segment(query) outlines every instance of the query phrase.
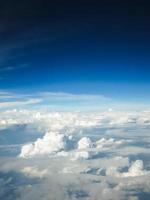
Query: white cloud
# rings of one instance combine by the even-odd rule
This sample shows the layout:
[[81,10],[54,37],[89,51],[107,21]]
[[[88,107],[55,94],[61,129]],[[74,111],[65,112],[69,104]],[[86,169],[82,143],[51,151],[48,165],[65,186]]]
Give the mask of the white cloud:
[[[150,112],[144,112],[139,113],[119,112],[113,110],[106,112],[53,112],[32,110],[23,110],[12,109],[14,110],[0,112],[0,127],[7,128],[11,125],[26,124],[25,128],[30,132],[33,127],[36,135],[36,131],[43,134],[40,139],[38,135],[34,142],[29,141],[29,143],[19,144],[21,148],[20,158],[8,157],[1,158],[0,172],[9,173],[13,171],[21,173],[31,179],[28,185],[18,187],[18,189],[21,194],[21,199],[49,199],[51,193],[54,199],[61,200],[62,198],[68,200],[72,198],[77,199],[104,200],[111,199],[115,200],[128,199],[137,199],[139,192],[150,192],[149,181],[150,174],[148,170],[149,166],[148,158],[149,154],[148,148],[149,142],[149,126]],[[35,177],[40,178],[39,183],[34,185],[32,181]],[[5,131],[1,131],[1,138],[5,140]],[[20,134],[25,134],[20,131]],[[29,159],[22,159],[24,158],[31,158]]]
[[[47,131],[43,138],[38,138],[34,143],[26,144],[22,147],[20,157],[31,157],[41,155],[52,155],[66,149],[65,149],[68,144],[67,142],[71,139],[72,135],[76,136],[77,135],[79,139],[76,144],[78,150],[75,157],[78,158],[83,157],[87,159],[91,158],[94,154],[87,149],[91,148],[92,149],[96,148],[95,153],[96,154],[99,151],[105,151],[120,148],[127,145],[131,143],[132,140],[126,139],[117,139],[108,137],[103,137],[98,140],[96,142],[92,142],[90,137],[82,137],[82,131],[87,129],[98,128],[107,126],[108,130],[112,125],[111,121],[113,121],[121,114],[120,112],[115,115],[109,112],[107,113],[93,113],[61,112],[63,113],[55,112],[44,112],[46,113],[32,111],[32,112],[24,110],[19,112],[15,110],[11,113],[5,111],[4,116],[9,114],[10,120],[4,117],[0,122],[1,126],[7,124],[27,123],[36,126],[37,130]],[[96,138],[98,139],[98,134]],[[74,146],[72,146],[73,151]],[[119,124],[116,126],[119,127]],[[130,122],[128,125],[130,126]],[[121,126],[122,128],[122,121]]]
[[78,149],[85,149],[92,148],[92,140],[91,142],[90,138],[86,137],[81,138],[78,142]]
[[138,160],[134,161],[131,165],[128,170],[128,172],[125,172],[121,175],[124,177],[133,177],[145,175],[150,173],[149,171],[144,170],[144,168],[143,161],[141,160]]
[[48,172],[47,169],[41,170],[42,169],[38,169],[38,167],[32,166],[33,167],[27,166],[29,167],[24,167],[21,171],[21,172],[30,177],[37,177],[42,178],[47,175]]
[[39,138],[33,143],[24,145],[22,148],[20,155],[20,157],[26,158],[35,156],[46,155],[51,155],[56,153],[60,151],[65,149],[66,139],[65,135],[64,134],[60,134],[56,132],[47,132],[44,136],[43,138]]
[[[23,100],[18,99],[20,100],[5,102],[0,102],[0,109],[3,108],[13,108],[13,110],[1,111],[0,112],[0,129],[2,125],[4,127],[15,124],[22,124],[26,123],[27,124],[32,123],[36,124],[36,126],[40,127],[44,127],[45,126],[51,130],[53,126],[56,130],[58,127],[62,128],[66,126],[68,127],[68,126],[73,128],[78,126],[79,127],[90,127],[103,127],[108,129],[111,128],[115,128],[132,127],[136,125],[141,126],[148,126],[150,123],[150,112],[138,112],[140,113],[134,112],[124,112],[114,111],[108,112],[110,111],[104,112],[90,112],[86,113],[76,112],[52,112],[36,110],[24,109],[21,107],[23,107],[29,105],[35,105],[41,103],[42,99],[38,98],[33,99],[31,98],[23,97]],[[22,109],[18,109],[19,106]],[[46,130],[43,131],[47,131],[47,128]]]
[[[29,104],[33,104],[33,103],[28,101],[38,100],[34,102],[34,103],[38,105],[38,109],[48,108],[52,110],[78,110],[79,108],[84,110],[85,109],[89,109],[89,104],[99,105],[100,107],[100,102],[104,104],[106,104],[110,101],[111,101],[109,98],[102,95],[86,94],[75,94],[59,92],[53,93],[55,92],[39,92],[29,93],[25,93],[10,91],[0,91],[0,101],[2,101],[0,105],[0,109],[16,108],[19,106],[24,107]],[[67,102],[67,107],[66,105]]]
[[117,167],[111,167],[106,170],[106,174],[110,176],[123,177],[134,177],[146,175],[150,174],[150,171],[148,171],[144,170],[144,168],[143,161],[141,160],[137,160],[135,161],[132,163],[131,163],[130,167],[129,167],[127,172],[123,172],[121,173]]
[[90,152],[86,151],[78,151],[74,154],[74,158],[73,156],[72,160],[86,160],[91,158],[92,156]]
[[101,150],[105,149],[114,148],[125,143],[126,142],[128,141],[122,140],[115,140],[114,138],[110,138],[106,139],[107,138],[101,138],[100,140],[96,141],[97,147],[99,149],[103,149]]
[[36,104],[41,102],[43,100],[39,99],[28,99],[26,100],[18,101],[14,100],[16,101],[10,101],[0,102],[0,109],[3,109],[6,108],[4,109],[8,108],[6,109],[11,108],[17,108],[18,106],[21,107],[28,105]]
[[40,97],[51,98],[49,99],[54,98],[56,100],[71,100],[82,101],[97,100],[108,100],[110,99],[102,95],[82,94],[74,94],[70,93],[58,92],[57,93],[51,92],[43,92],[36,94],[40,96]]

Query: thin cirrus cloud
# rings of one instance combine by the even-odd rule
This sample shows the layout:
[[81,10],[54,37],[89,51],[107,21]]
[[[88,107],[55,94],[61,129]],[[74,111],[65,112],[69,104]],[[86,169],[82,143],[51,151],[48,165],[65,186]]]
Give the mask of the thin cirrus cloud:
[[33,105],[33,103],[35,107],[37,105],[40,107],[39,108],[44,106],[48,108],[53,108],[58,109],[58,108],[62,109],[66,109],[72,106],[72,108],[81,108],[82,106],[86,108],[86,105],[97,103],[97,105],[100,103],[109,102],[112,100],[102,95],[84,94],[75,94],[59,92],[53,93],[55,92],[36,92],[33,94],[29,93],[23,94],[18,92],[0,91],[0,107],[1,109],[8,108],[23,107],[27,105]]
[[20,106],[22,107],[23,106],[29,105],[36,104],[42,101],[39,99],[29,99],[27,100],[21,101],[17,101],[11,102],[13,101],[9,102],[0,102],[0,108],[2,109],[7,108],[5,109],[12,108]]
[[[6,75],[9,74],[11,74],[13,72],[20,71],[21,70],[29,67],[29,65],[24,63],[20,64],[16,66],[17,65],[11,65],[8,63],[6,62],[5,64],[5,61],[0,60],[0,81],[6,79]],[[9,59],[11,60],[12,59],[13,61],[13,58]]]
[[53,93],[55,92],[40,92],[42,93],[38,93],[37,95],[46,99],[49,99],[62,100],[60,101],[65,100],[70,100],[83,101],[98,100],[110,100],[109,98],[102,95],[86,94],[75,94],[69,93],[59,92]]
[[121,101],[111,97],[106,96],[99,94],[80,94],[60,92],[38,91],[40,92],[28,92],[24,93],[15,91],[5,91],[1,90],[0,93],[0,109],[19,108],[25,108],[27,105],[29,109],[33,109],[36,108],[37,110],[46,109],[47,109],[55,111],[65,111],[65,110],[69,111],[78,110],[82,111],[99,110],[113,110],[111,109],[120,110],[144,110],[148,108],[148,104],[141,104],[143,103],[136,104],[131,102],[125,101]]

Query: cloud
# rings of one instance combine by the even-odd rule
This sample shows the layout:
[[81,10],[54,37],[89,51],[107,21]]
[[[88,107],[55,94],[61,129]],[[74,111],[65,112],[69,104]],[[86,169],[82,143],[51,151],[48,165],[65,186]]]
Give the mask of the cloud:
[[74,160],[86,160],[91,158],[92,156],[90,152],[86,151],[79,151],[75,153],[73,158],[71,159]]
[[2,67],[0,68],[0,72],[8,72],[18,70],[25,68],[26,68],[29,66],[25,64],[22,64],[18,66],[8,66]]
[[41,102],[43,100],[39,99],[26,99],[28,100],[20,101],[14,101],[4,102],[0,102],[0,107],[1,109],[8,108],[6,109],[11,108],[15,108],[19,106],[20,107],[22,107],[28,105],[36,104]]
[[9,109],[16,109],[20,108],[21,109],[26,108],[24,107],[31,105],[29,106],[33,105],[31,106],[38,104],[42,102],[42,99],[33,97],[29,96],[31,95],[19,94],[12,92],[1,90],[0,91],[0,111],[5,111]]
[[119,169],[115,167],[111,167],[106,170],[106,174],[111,176],[122,177],[134,177],[146,175],[150,174],[150,171],[148,171],[144,170],[144,168],[143,161],[141,160],[137,160],[135,161],[132,163],[131,163],[130,167],[129,167],[127,172],[119,172]]
[[62,129],[66,127],[73,131],[75,128],[79,128],[79,127],[83,128],[90,127],[98,126],[100,122],[99,123],[99,119],[92,114],[87,115],[83,113],[77,112],[46,112],[33,110],[21,109],[12,109],[14,110],[1,111],[0,120],[0,127],[5,125],[5,127],[14,124],[31,124],[31,123],[37,127],[37,129],[44,129],[41,131],[54,130],[58,130]]
[[92,140],[91,142],[90,138],[86,137],[81,138],[78,142],[78,149],[87,149],[92,147]]
[[52,155],[56,153],[65,149],[65,145],[66,141],[65,135],[57,133],[58,132],[47,132],[42,139],[40,138],[39,138],[32,144],[27,144],[23,146],[20,155],[20,157],[26,158],[35,156],[46,155]]
[[[1,100],[3,104],[0,104],[3,106],[4,103],[4,108],[6,109],[12,106],[17,108],[17,104],[15,104],[15,101],[23,102],[24,101],[32,99],[40,99],[42,103],[38,104],[38,109],[43,109],[44,107],[48,108],[52,110],[60,110],[58,111],[67,110],[79,110],[77,109],[88,110],[89,108],[89,104],[92,104],[100,106],[100,102],[102,104],[106,104],[111,101],[111,99],[102,95],[88,94],[76,94],[59,92],[53,93],[55,92],[34,92],[30,93],[24,92],[25,93],[14,91],[2,91],[8,94],[6,95],[0,95],[0,102]],[[9,102],[11,103],[12,101],[12,104],[8,104]]]
[[114,148],[127,142],[129,141],[121,140],[116,140],[113,138],[105,139],[107,138],[101,138],[100,140],[96,141],[96,144],[98,149],[103,149],[101,150],[105,149]]
[[[0,97],[0,101],[3,100],[2,102],[5,103],[17,101],[21,102],[24,101],[32,99],[39,99],[42,101],[37,103],[38,106],[35,108],[38,110],[42,110],[47,109],[53,111],[78,111],[76,110],[85,111],[93,111],[97,112],[97,110],[108,111],[110,119],[112,116],[114,119],[114,111],[125,110],[136,110],[138,106],[134,109],[133,105],[125,105],[127,104],[122,105],[121,103],[110,97],[105,96],[100,94],[77,94],[60,92],[40,91],[25,92],[24,90],[23,92],[17,91],[2,91],[10,94],[10,97],[8,94],[5,99],[3,95],[3,97]],[[137,121],[136,120],[132,114],[124,111],[124,115],[121,115],[121,111],[119,117],[114,120],[113,122],[111,119],[111,123],[110,125],[126,124],[130,123],[134,123]],[[7,109],[7,105],[6,103],[5,109]],[[31,110],[34,107],[30,107]],[[13,105],[16,106],[17,109],[17,105]],[[9,109],[9,104],[8,107]]]
[[82,94],[74,94],[70,93],[58,92],[57,93],[51,92],[43,92],[36,94],[42,97],[49,98],[47,99],[55,98],[55,100],[62,100],[60,101],[67,100],[74,100],[78,101],[79,99],[79,101],[84,100],[86,101],[91,100],[110,100],[109,98],[102,95]]
[[143,161],[141,160],[137,160],[133,162],[130,167],[129,166],[128,172],[125,172],[121,175],[124,177],[133,177],[145,175],[150,174],[150,171],[148,171],[144,170],[144,168]]
[[[1,172],[9,173],[14,171],[23,175],[21,176],[30,180],[21,185],[17,186],[17,193],[21,200],[30,199],[48,199],[50,198],[59,200],[63,199],[67,200],[76,199],[104,200],[111,199],[115,200],[134,199],[140,199],[142,194],[150,193],[149,153],[148,149],[149,145],[149,124],[150,112],[125,112],[112,110],[105,112],[54,112],[25,109],[14,109],[0,112],[0,142],[5,141],[8,134],[15,142],[14,131],[17,131],[16,126],[26,124],[24,127],[27,132],[24,132],[19,129],[19,133],[23,138],[28,131],[28,143],[19,143],[18,153],[13,156],[9,154],[1,158],[0,169],[0,177],[2,177]],[[118,120],[119,116],[126,120]],[[34,133],[34,139],[30,137]],[[17,183],[13,182],[14,188]],[[14,157],[19,154],[19,157]]]
[[[41,112],[22,110],[19,111],[15,110],[11,112],[5,112],[1,121],[0,119],[0,125],[3,126],[10,124],[30,124],[35,127],[39,131],[46,132],[42,138],[38,138],[35,142],[23,145],[21,151],[20,156],[25,158],[37,156],[52,155],[58,154],[59,155],[66,155],[66,152],[59,153],[62,151],[71,151],[68,153],[73,155],[73,159],[90,159],[95,156],[99,154],[98,152],[108,152],[117,149],[119,150],[115,152],[120,152],[120,156],[123,148],[123,152],[126,153],[125,148],[132,148],[129,146],[133,141],[130,139],[119,139],[107,136],[105,137],[101,137],[97,135],[97,140],[93,142],[90,137],[82,136],[82,132],[88,129],[92,132],[94,128],[99,129],[105,127],[109,130],[112,126],[111,121],[115,121],[116,118],[122,114],[115,112],[115,115],[109,112],[103,113],[94,113],[60,112]],[[123,127],[122,121],[120,126],[118,123],[117,127]],[[129,128],[133,123],[128,123]],[[4,117],[9,115],[10,119]],[[127,126],[125,121],[124,127]],[[73,135],[73,140],[71,139]],[[116,124],[113,126],[116,127]],[[130,114],[129,117],[130,120]],[[140,116],[137,117],[140,118]],[[74,148],[77,147],[77,149]]]
[[34,177],[32,178],[36,177],[39,178],[37,177],[42,178],[47,175],[48,171],[47,173],[47,169],[41,170],[42,169],[38,169],[38,167],[33,166],[31,167],[30,166],[23,168],[21,171],[21,172],[30,177]]
[[[118,111],[104,112],[74,112],[56,112],[39,110],[35,110],[25,109],[24,106],[41,104],[42,99],[28,99],[27,97],[23,97],[24,100],[22,102],[19,98],[19,101],[0,102],[0,106],[5,109],[0,111],[0,127],[5,125],[5,127],[13,124],[26,124],[30,123],[35,124],[38,128],[43,127],[45,131],[59,128],[60,129],[65,127],[69,127],[73,129],[79,127],[86,128],[97,127],[106,128],[108,133],[112,132],[112,128],[121,128],[123,129],[129,127],[141,126],[148,127],[150,123],[150,112],[122,112]],[[114,140],[116,139],[109,139],[105,138],[98,142],[101,146],[101,142],[106,145],[111,144],[120,144]],[[127,120],[118,121],[118,118],[121,118],[122,116]],[[12,96],[11,94],[0,93],[3,95]],[[118,141],[123,144],[125,140]],[[128,135],[128,132],[124,134]],[[20,109],[17,108],[20,107]]]

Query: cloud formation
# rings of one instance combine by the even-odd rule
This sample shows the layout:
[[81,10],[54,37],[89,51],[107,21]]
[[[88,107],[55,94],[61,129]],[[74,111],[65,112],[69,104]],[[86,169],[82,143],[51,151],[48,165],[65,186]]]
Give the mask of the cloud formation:
[[[92,104],[100,106],[100,102],[101,104],[105,104],[110,103],[111,99],[102,95],[98,94],[99,95],[91,94],[76,94],[59,92],[53,93],[55,92],[42,91],[44,92],[25,93],[10,91],[0,91],[0,109],[19,108],[25,108],[30,104],[34,104],[39,106],[35,108],[40,109],[47,108],[50,110],[54,110],[65,111],[69,110],[71,111],[78,110],[83,108],[83,110],[87,110],[89,109],[88,104]],[[30,102],[31,100],[33,101],[34,99],[34,102]],[[30,108],[32,109],[31,105]]]
[[[125,112],[109,110],[108,112],[54,112],[30,110],[21,109],[21,110],[13,109],[15,110],[2,111],[0,117],[0,140],[6,141],[8,134],[13,137],[18,129],[15,127],[20,127],[18,134],[22,135],[28,133],[29,141],[17,144],[18,153],[13,156],[5,153],[5,157],[1,158],[0,169],[0,177],[4,177],[1,173],[7,174],[7,178],[2,181],[5,182],[12,177],[12,171],[18,177],[22,176],[23,184],[18,187],[18,180],[13,182],[14,188],[18,188],[14,195],[19,195],[21,200],[32,199],[39,199],[43,198],[49,200],[50,194],[52,194],[52,199],[62,200],[62,198],[68,200],[74,199],[85,200],[99,200],[100,194],[102,200],[113,199],[113,200],[140,199],[142,195],[146,195],[150,192],[149,153],[149,123],[150,115],[148,111],[138,112]],[[3,192],[6,188],[12,188],[11,182],[6,185],[3,183]],[[31,140],[30,134],[34,134],[35,138]],[[26,132],[21,131],[23,126],[26,130]],[[5,146],[7,153],[9,145]],[[3,144],[0,149],[4,149]],[[14,200],[17,197],[13,196]],[[59,194],[57,191],[59,187]],[[40,131],[40,137],[38,134]]]
[[78,142],[78,149],[87,149],[92,147],[92,140],[91,142],[90,138],[86,137],[81,138]]
[[47,132],[42,139],[40,138],[39,138],[32,144],[27,144],[23,146],[20,155],[20,157],[27,158],[25,157],[30,157],[44,155],[52,155],[60,151],[65,149],[65,145],[66,141],[65,135],[57,133],[58,132]]
[[33,177],[39,178],[37,177],[41,178],[47,175],[47,173],[48,173],[46,169],[42,170],[40,170],[36,167],[35,166],[33,167],[28,166],[28,167],[23,168],[21,171],[21,172],[30,177],[31,177],[35,178]]

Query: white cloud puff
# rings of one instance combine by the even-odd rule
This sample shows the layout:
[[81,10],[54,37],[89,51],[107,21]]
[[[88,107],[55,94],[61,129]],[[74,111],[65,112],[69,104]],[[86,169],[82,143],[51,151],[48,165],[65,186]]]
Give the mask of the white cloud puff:
[[148,171],[144,170],[144,168],[143,161],[141,160],[137,160],[133,162],[128,169],[128,171],[127,172],[123,172],[121,173],[118,168],[115,167],[111,167],[106,170],[106,174],[110,176],[123,177],[136,177],[145,175],[150,174],[150,171]]
[[73,156],[72,160],[86,160],[91,158],[92,156],[92,154],[90,152],[86,151],[77,151],[79,152],[75,152],[74,157]]
[[24,145],[22,148],[20,155],[20,157],[25,158],[36,156],[45,155],[50,155],[58,152],[65,149],[66,140],[66,136],[64,134],[60,134],[56,132],[47,132],[44,136],[43,138],[39,138],[33,143]]
[[91,148],[92,147],[92,143],[91,139],[87,137],[85,137],[81,138],[78,142],[78,149],[84,149]]
[[149,171],[144,170],[144,168],[143,161],[141,160],[137,160],[133,162],[130,167],[129,166],[128,172],[122,173],[122,176],[125,177],[133,177],[145,175],[149,173],[150,173]]

